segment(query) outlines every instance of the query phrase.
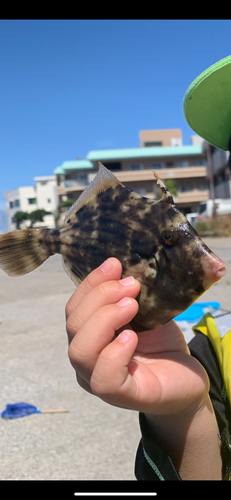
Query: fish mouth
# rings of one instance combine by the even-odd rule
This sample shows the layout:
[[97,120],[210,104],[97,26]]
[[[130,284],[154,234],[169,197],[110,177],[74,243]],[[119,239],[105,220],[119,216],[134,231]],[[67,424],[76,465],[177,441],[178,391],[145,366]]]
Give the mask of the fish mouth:
[[203,260],[202,261],[202,265],[204,273],[203,284],[205,291],[209,288],[215,283],[225,276],[227,272],[225,262],[222,260],[212,252],[208,255],[204,256]]

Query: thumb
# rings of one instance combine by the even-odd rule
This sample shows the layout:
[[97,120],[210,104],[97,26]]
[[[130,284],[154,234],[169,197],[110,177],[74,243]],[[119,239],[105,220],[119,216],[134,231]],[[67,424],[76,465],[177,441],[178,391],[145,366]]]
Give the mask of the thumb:
[[136,390],[136,383],[130,372],[130,366],[133,365],[132,356],[136,348],[138,342],[138,338],[135,332],[131,330],[123,330],[116,339],[104,348],[101,352],[96,363],[90,382],[91,388],[93,393],[105,401],[111,404],[124,407],[129,407],[129,402],[135,394]]

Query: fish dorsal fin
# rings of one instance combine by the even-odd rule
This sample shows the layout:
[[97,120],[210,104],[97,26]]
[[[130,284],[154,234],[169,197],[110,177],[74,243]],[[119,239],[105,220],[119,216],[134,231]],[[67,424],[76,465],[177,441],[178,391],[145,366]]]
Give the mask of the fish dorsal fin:
[[109,188],[115,187],[119,185],[122,186],[124,185],[103,165],[99,161],[99,169],[97,174],[93,181],[89,184],[74,204],[67,213],[64,222],[64,226],[67,226],[67,221],[71,218],[72,214],[76,214],[82,207],[88,203],[101,192],[105,191]]
[[154,170],[153,173],[161,190],[163,194],[162,195],[162,200],[164,200],[166,201],[172,205],[174,205],[174,201],[172,196],[171,195],[171,194],[163,182],[159,177],[157,173]]

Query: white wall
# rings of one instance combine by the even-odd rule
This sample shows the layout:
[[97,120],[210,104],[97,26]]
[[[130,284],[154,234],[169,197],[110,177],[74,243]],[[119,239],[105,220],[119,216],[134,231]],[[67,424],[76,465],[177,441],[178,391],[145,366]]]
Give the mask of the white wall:
[[[55,220],[54,215],[58,205],[56,186],[56,180],[54,176],[47,177],[35,177],[36,184],[35,186],[21,187],[15,190],[9,191],[5,193],[5,198],[7,201],[8,225],[8,230],[12,230],[16,229],[16,224],[11,220],[17,211],[21,211],[29,213],[37,209],[43,209],[51,213],[44,217],[44,221],[36,223],[35,226],[41,226],[53,228],[55,227]],[[31,221],[26,221],[21,224],[21,228],[29,227]],[[35,203],[31,202],[35,200]]]
[[56,180],[54,176],[49,176],[51,177],[37,177],[35,178],[36,184],[36,191],[38,209],[39,208],[43,209],[49,212],[54,212],[57,208],[58,203],[57,196],[56,184]]
[[32,212],[32,211],[37,209],[37,203],[29,203],[29,199],[30,200],[36,199],[36,191],[34,186],[29,186],[31,187],[22,187],[18,188],[20,201],[20,206],[19,210],[21,210],[25,212]]

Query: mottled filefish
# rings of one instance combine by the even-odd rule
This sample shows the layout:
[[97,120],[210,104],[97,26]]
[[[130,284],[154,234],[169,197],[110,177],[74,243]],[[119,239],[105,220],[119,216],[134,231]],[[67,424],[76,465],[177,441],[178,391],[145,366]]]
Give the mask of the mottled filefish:
[[185,310],[214,283],[226,274],[225,263],[210,250],[204,243],[182,213],[176,208],[171,194],[155,172],[154,175],[162,192],[161,200],[147,199],[125,186],[108,170],[99,163],[99,171],[96,177],[87,187],[65,216],[64,227],[60,230],[36,228],[21,229],[4,234],[0,238],[0,267],[11,276],[21,276],[35,269],[54,253],[62,254],[64,268],[76,286],[93,270],[110,257],[117,257],[122,265],[122,277],[132,275],[141,283],[141,290],[138,297],[139,310],[132,323],[136,331],[148,330],[167,322]]

